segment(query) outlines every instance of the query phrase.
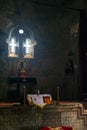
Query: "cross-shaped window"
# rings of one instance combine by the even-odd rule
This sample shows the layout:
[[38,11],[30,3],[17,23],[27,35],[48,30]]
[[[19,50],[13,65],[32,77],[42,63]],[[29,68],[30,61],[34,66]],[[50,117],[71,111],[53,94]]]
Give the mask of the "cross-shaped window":
[[12,38],[9,45],[10,47],[10,52],[15,53],[16,51],[16,46],[17,46],[15,38]]
[[8,56],[11,57],[18,57],[18,55],[16,51],[17,51],[18,42],[17,44],[15,37],[12,37],[8,45],[8,51],[9,49]]
[[26,39],[26,41],[23,46],[25,47],[25,53],[28,54],[30,53],[31,44],[31,40],[30,39]]

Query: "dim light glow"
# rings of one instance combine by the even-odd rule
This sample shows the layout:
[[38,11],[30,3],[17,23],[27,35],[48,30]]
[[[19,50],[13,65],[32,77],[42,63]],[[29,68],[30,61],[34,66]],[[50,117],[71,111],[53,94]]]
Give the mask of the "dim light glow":
[[24,30],[23,29],[19,29],[19,33],[22,34],[24,33]]

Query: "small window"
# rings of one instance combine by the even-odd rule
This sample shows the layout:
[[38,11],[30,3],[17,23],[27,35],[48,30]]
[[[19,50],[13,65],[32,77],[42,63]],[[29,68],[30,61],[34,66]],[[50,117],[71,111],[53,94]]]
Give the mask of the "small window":
[[23,51],[24,49],[23,53],[24,52],[23,56],[25,57],[23,58],[34,58],[34,47],[36,44],[37,43],[27,38],[26,39],[26,40],[23,44],[23,49],[24,47]]
[[17,44],[15,37],[12,37],[8,44],[8,57],[18,57],[17,50],[18,46],[18,42]]

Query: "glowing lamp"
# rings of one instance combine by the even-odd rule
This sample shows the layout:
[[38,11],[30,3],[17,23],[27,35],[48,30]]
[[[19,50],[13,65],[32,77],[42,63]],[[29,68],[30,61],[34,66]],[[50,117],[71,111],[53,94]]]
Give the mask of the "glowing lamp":
[[22,34],[24,33],[24,30],[23,29],[19,29],[19,33]]

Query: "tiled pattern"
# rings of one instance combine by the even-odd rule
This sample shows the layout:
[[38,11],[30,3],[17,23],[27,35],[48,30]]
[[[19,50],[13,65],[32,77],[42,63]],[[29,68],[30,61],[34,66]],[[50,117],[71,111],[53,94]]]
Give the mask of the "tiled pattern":
[[37,111],[37,109],[31,110],[27,108],[25,108],[21,110],[19,109],[21,108],[13,109],[15,108],[10,109],[12,108],[8,109],[0,109],[0,130],[36,130],[40,127],[42,126],[42,116],[40,111]]
[[52,106],[46,107],[42,109],[35,107],[28,107],[24,106],[26,107],[20,106],[22,107],[16,107],[4,108],[0,108],[0,130],[38,130],[43,126],[47,126],[45,125],[53,127],[61,125],[71,126],[76,130],[85,130],[87,129],[87,125],[84,125],[84,118],[82,116],[78,116],[78,110],[79,108],[75,109],[77,108],[70,109],[57,106]]
[[72,111],[70,112],[62,112],[61,117],[61,121],[62,125],[66,125],[71,126],[76,130],[86,130],[87,128],[87,126],[84,125],[84,120],[82,119],[78,119],[77,115],[77,111]]
[[60,113],[53,111],[54,112],[49,113],[51,112],[45,113],[47,112],[43,113],[42,119],[43,117],[43,126],[49,126],[53,127],[57,126],[61,124],[61,113]]

